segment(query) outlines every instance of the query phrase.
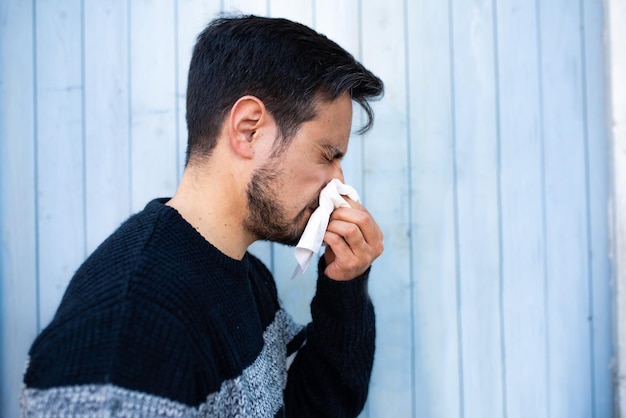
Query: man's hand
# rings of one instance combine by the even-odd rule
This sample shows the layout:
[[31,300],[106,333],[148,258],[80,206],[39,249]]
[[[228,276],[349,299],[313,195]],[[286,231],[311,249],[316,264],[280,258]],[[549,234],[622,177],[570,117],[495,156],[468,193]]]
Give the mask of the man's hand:
[[375,221],[368,211],[359,203],[343,196],[351,207],[337,208],[331,215],[327,230],[324,237],[327,247],[324,255],[327,266],[325,270],[326,276],[334,280],[342,281],[351,280],[363,274],[377,257],[383,252],[383,234]]

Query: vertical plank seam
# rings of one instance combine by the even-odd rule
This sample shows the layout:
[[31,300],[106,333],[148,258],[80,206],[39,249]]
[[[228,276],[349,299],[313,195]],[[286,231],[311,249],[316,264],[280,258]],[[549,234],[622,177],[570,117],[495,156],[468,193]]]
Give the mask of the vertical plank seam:
[[133,210],[133,161],[132,157],[133,149],[133,130],[132,126],[133,122],[132,85],[132,4],[131,0],[126,0],[127,4],[127,64],[128,116],[128,169],[128,211],[130,214]]
[[543,306],[546,325],[544,345],[546,364],[545,370],[546,414],[547,418],[551,416],[550,358],[550,322],[548,306],[549,305],[547,259],[547,238],[546,234],[547,228],[546,195],[545,141],[544,112],[543,65],[542,30],[542,26],[540,0],[535,0],[535,17],[537,24],[537,60],[538,88],[539,92],[538,97],[539,137],[541,145],[540,157],[541,171],[541,219],[543,263]]
[[415,367],[416,361],[415,356],[416,334],[414,321],[415,319],[415,299],[414,288],[415,284],[414,247],[414,233],[413,229],[414,225],[413,202],[412,159],[412,153],[411,140],[412,136],[411,111],[411,99],[410,95],[411,87],[409,49],[408,16],[408,4],[407,0],[403,0],[403,24],[404,44],[405,66],[404,72],[405,82],[405,110],[407,117],[406,129],[408,180],[408,194],[409,198],[407,199],[408,211],[409,253],[409,281],[410,297],[409,301],[410,317],[410,340],[411,344],[410,351],[411,411],[410,416],[416,417],[416,398],[413,394],[416,386],[416,378]]
[[88,233],[87,210],[87,172],[86,149],[87,144],[86,125],[86,68],[85,29],[85,11],[84,0],[80,0],[80,12],[81,20],[80,24],[81,48],[81,112],[82,159],[82,176],[83,224],[83,259],[87,258],[87,237]]
[[37,0],[32,0],[32,21],[33,43],[33,99],[34,139],[34,180],[35,194],[34,198],[35,232],[35,263],[36,277],[35,281],[36,287],[36,325],[37,335],[41,330],[41,279],[40,268],[39,219],[39,152],[38,147],[39,143],[38,120],[38,87],[37,38]]
[[580,47],[581,55],[581,64],[582,114],[584,146],[585,192],[586,229],[587,261],[588,301],[588,305],[589,347],[590,351],[589,356],[592,418],[596,418],[596,375],[594,366],[595,352],[594,327],[593,278],[592,263],[591,220],[590,193],[589,145],[588,109],[587,96],[587,81],[585,36],[585,15],[584,0],[579,0]]
[[182,175],[181,168],[181,157],[180,150],[181,146],[180,127],[180,103],[179,74],[180,67],[179,62],[180,58],[179,53],[179,4],[178,0],[174,0],[174,65],[175,113],[176,147],[176,173],[177,183],[179,183]]
[[460,267],[460,249],[458,196],[457,159],[456,101],[455,79],[454,34],[454,24],[452,0],[448,0],[449,41],[450,55],[450,80],[451,102],[451,120],[452,152],[453,189],[454,189],[453,197],[454,229],[455,267],[456,304],[457,338],[458,373],[459,377],[458,389],[459,401],[459,414],[460,418],[464,418],[464,383],[463,360],[463,339],[461,309],[461,291],[460,278],[461,274]]
[[503,418],[507,418],[508,414],[507,400],[506,372],[507,374],[506,359],[505,329],[504,322],[504,289],[503,256],[503,235],[502,182],[502,147],[500,103],[500,81],[499,50],[498,23],[498,0],[492,0],[492,16],[493,22],[492,26],[494,57],[495,93],[494,95],[495,105],[495,115],[497,166],[497,173],[496,180],[497,184],[498,236],[498,257],[499,292],[498,296],[499,300],[500,358],[501,364],[500,377],[501,381],[502,411]]

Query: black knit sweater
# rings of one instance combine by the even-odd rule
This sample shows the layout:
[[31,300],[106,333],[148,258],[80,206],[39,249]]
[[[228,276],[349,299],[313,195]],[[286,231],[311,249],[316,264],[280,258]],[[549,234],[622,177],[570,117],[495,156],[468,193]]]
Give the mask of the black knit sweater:
[[[311,304],[313,322],[305,328],[296,325],[280,306],[274,280],[267,268],[248,252],[241,261],[227,257],[204,239],[180,215],[161,200],[150,202],[143,211],[129,219],[88,258],[72,279],[53,320],[32,345],[22,398],[22,406],[25,416],[135,416],[139,417],[244,416],[344,417],[357,415],[365,403],[374,354],[374,312],[367,293],[367,274],[349,282],[336,282],[323,275],[323,257],[320,263],[316,295]],[[294,351],[299,352],[287,371],[287,357]]]

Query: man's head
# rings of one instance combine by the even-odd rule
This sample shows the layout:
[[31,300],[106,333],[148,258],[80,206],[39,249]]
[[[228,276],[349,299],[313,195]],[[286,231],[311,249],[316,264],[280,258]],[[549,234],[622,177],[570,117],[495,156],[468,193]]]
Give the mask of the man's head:
[[316,117],[316,105],[321,101],[333,101],[345,93],[364,108],[368,119],[361,132],[368,130],[373,122],[373,114],[367,100],[383,95],[382,81],[366,69],[347,52],[326,37],[303,25],[283,19],[266,18],[253,16],[232,17],[214,20],[200,35],[194,49],[189,71],[187,98],[187,112],[188,138],[187,161],[208,156],[214,148],[224,119],[233,105],[242,97],[248,95],[258,98],[277,123],[279,137],[274,152],[281,153],[303,123]]

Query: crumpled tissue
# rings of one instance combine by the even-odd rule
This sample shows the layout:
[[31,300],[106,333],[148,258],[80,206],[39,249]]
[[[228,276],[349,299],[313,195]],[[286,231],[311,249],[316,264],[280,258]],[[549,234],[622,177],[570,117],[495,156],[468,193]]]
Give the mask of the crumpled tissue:
[[318,208],[313,212],[295,249],[294,254],[298,264],[292,276],[292,279],[306,270],[314,254],[318,253],[322,245],[325,232],[328,226],[330,215],[337,208],[350,206],[342,196],[344,195],[355,201],[360,201],[359,195],[353,187],[343,184],[339,179],[332,179],[322,190],[320,194]]

